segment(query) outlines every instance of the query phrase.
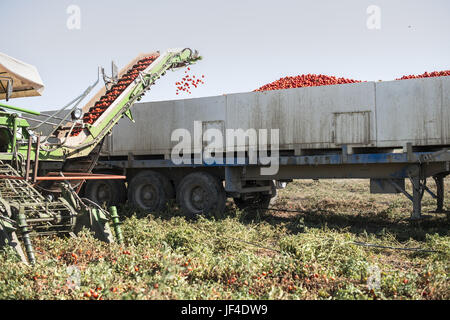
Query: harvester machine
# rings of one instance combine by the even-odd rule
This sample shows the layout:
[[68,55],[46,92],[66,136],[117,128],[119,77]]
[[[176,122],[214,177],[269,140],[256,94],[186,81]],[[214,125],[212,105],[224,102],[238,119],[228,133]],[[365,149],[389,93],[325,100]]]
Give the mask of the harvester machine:
[[[57,112],[49,115],[43,115],[39,112],[0,103],[0,247],[11,246],[17,253],[23,262],[32,264],[36,261],[31,238],[42,235],[65,235],[74,236],[85,226],[91,229],[97,238],[106,242],[123,241],[116,207],[105,208],[85,198],[78,196],[84,181],[92,179],[125,179],[125,176],[95,174],[91,173],[96,164],[104,137],[108,134],[121,117],[126,116],[133,120],[130,109],[166,71],[186,66],[200,59],[196,51],[186,48],[169,50],[162,54],[158,52],[139,55],[120,71],[113,65],[112,75],[108,76],[100,68],[97,80],[78,97]],[[6,99],[39,95],[44,88],[36,68],[0,53],[0,99]],[[105,85],[84,107],[78,108],[81,102],[99,82],[101,74]],[[41,171],[39,165],[40,161],[54,164],[55,171]],[[27,120],[33,120],[30,115],[43,117],[35,127],[30,127]],[[51,133],[43,136],[39,132],[40,126],[52,125]],[[110,223],[114,232],[110,230]]]

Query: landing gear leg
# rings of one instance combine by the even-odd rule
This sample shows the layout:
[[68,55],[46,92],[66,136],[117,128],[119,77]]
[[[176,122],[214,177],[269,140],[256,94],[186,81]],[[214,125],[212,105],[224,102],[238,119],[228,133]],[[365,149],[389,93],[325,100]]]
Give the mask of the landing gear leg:
[[444,202],[444,175],[435,175],[437,176],[433,176],[433,178],[435,181],[436,186],[437,190],[437,195],[436,193],[437,199],[437,207],[436,212],[444,212],[443,206]]
[[421,209],[421,205],[422,199],[425,189],[425,180],[422,182],[419,176],[416,176],[411,178],[411,180],[413,188],[413,194],[412,198],[413,206],[413,211],[411,215],[411,220],[418,220],[422,218]]

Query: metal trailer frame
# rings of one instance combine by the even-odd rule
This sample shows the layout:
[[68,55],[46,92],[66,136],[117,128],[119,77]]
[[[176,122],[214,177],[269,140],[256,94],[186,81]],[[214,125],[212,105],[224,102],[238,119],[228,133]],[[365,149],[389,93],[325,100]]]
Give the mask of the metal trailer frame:
[[[152,169],[162,172],[177,184],[188,173],[201,170],[212,173],[220,179],[225,182],[225,190],[229,196],[239,196],[246,193],[270,191],[270,186],[250,187],[245,187],[245,181],[292,181],[292,179],[371,179],[371,193],[402,193],[413,202],[413,209],[410,219],[415,220],[423,218],[421,210],[421,201],[425,191],[437,200],[437,212],[443,212],[444,194],[444,177],[450,174],[450,148],[445,147],[437,151],[429,152],[412,152],[412,146],[408,144],[406,153],[381,153],[347,154],[347,146],[343,145],[341,153],[321,155],[301,156],[279,156],[279,172],[273,176],[261,175],[260,170],[263,165],[259,164],[254,165],[248,164],[248,158],[236,158],[233,164],[184,164],[176,165],[169,159],[142,160],[136,159],[130,154],[126,160],[120,160],[116,157],[104,158],[99,161],[96,171],[109,170],[126,175],[130,178],[136,172],[145,169]],[[433,177],[437,187],[436,195],[425,185],[428,177]],[[410,179],[413,186],[413,193],[409,194],[405,189],[404,179]]]

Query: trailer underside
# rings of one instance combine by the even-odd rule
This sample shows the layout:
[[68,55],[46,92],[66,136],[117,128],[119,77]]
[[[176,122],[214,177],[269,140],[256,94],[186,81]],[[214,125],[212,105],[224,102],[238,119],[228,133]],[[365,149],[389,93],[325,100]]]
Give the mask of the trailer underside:
[[[304,156],[282,156],[278,158],[279,162],[278,173],[269,176],[261,174],[261,170],[264,166],[260,164],[252,165],[248,163],[248,158],[234,158],[233,163],[224,164],[220,163],[207,164],[203,162],[199,164],[185,164],[175,165],[170,159],[137,159],[130,155],[125,159],[121,157],[102,157],[94,172],[103,173],[123,174],[127,176],[128,188],[136,176],[142,175],[146,172],[154,172],[158,174],[160,179],[169,181],[173,190],[178,189],[184,178],[194,173],[203,172],[214,177],[223,184],[227,196],[236,199],[254,198],[256,195],[272,193],[272,181],[287,182],[297,179],[371,179],[371,193],[400,193],[407,197],[413,204],[411,219],[415,220],[423,218],[421,211],[421,203],[424,192],[428,192],[437,202],[437,211],[443,211],[444,184],[443,180],[450,172],[450,152],[448,147],[431,152],[381,153],[349,154],[344,153],[328,154]],[[437,194],[433,193],[426,185],[427,178],[434,178],[437,188]],[[405,190],[405,179],[410,180],[413,186],[412,195]],[[46,170],[52,170],[55,163],[47,163],[42,167]],[[115,193],[126,192],[125,186],[120,186],[121,190]],[[120,197],[125,201],[126,193]],[[172,191],[173,198],[176,192]]]

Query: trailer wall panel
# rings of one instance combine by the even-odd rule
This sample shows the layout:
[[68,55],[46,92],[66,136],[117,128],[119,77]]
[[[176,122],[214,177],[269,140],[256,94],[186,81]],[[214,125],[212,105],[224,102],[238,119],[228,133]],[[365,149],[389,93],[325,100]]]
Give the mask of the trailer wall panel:
[[[380,82],[376,84],[377,116],[378,129],[377,134],[377,146],[381,147],[397,145],[402,146],[409,142],[415,145],[425,145],[446,144],[450,143],[449,136],[442,136],[443,120],[442,114],[443,110],[449,108],[448,104],[444,105],[442,100],[443,94],[442,77],[435,78],[414,79],[386,82]],[[448,92],[448,83],[446,89]]]
[[[113,130],[111,143],[102,149],[112,155],[143,154],[157,154],[168,155],[176,142],[171,142],[171,134],[175,129],[184,128],[188,130],[194,139],[194,121],[203,121],[202,130],[209,128],[219,129],[225,137],[225,129],[279,129],[281,150],[294,150],[297,154],[303,149],[332,149],[341,148],[344,143],[352,147],[370,147],[389,148],[405,146],[408,142],[415,146],[450,145],[450,77],[430,78],[383,82],[372,82],[281,90],[264,92],[249,92],[202,98],[137,104],[133,109],[135,124],[130,123],[128,119],[122,119]],[[202,136],[196,136],[198,146],[206,146],[201,142]]]

